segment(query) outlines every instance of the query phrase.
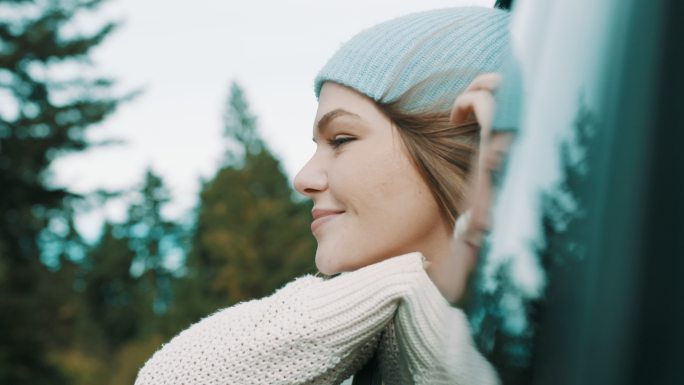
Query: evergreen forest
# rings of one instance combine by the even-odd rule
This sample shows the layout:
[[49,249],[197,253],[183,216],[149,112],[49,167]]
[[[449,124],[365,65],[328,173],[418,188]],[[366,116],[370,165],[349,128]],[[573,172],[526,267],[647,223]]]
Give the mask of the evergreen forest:
[[[162,214],[173,198],[160,175],[148,169],[138,184],[125,191],[92,191],[84,195],[54,184],[50,167],[58,157],[117,144],[89,141],[87,131],[110,117],[123,103],[135,103],[139,91],[116,92],[116,79],[87,75],[94,71],[77,71],[73,77],[54,76],[62,67],[92,66],[88,58],[120,25],[109,21],[87,35],[68,33],[71,22],[96,10],[104,0],[0,0],[0,384],[92,384],[115,385],[132,384],[140,367],[162,343],[201,318],[229,305],[267,295],[298,275],[315,272],[313,257],[315,243],[308,229],[311,205],[295,196],[280,163],[259,136],[256,117],[251,112],[244,91],[236,82],[228,86],[224,114],[225,159],[212,178],[204,181],[191,219],[180,223]],[[125,221],[104,223],[98,240],[86,241],[76,227],[77,217],[123,195],[128,205]]]

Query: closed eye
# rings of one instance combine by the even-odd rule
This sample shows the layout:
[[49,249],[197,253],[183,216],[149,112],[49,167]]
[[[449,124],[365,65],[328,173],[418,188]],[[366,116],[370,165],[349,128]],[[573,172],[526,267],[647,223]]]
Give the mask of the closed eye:
[[356,140],[356,138],[352,136],[342,135],[338,135],[328,141],[329,145],[335,149],[336,149],[345,144],[354,140]]

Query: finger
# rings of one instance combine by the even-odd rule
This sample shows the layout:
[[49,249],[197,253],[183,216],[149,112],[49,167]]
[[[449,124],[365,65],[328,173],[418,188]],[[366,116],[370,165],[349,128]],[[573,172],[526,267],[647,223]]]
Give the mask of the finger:
[[474,113],[481,130],[481,136],[489,134],[492,121],[495,104],[494,98],[490,91],[484,90],[479,90],[475,91],[470,91],[462,94],[457,97],[452,108],[450,118],[451,122],[455,124],[460,124],[466,121],[470,113]]
[[462,237],[458,237],[453,239],[450,246],[452,258],[456,259],[459,263],[459,270],[466,272],[471,272],[475,266],[477,261],[477,257],[479,253],[479,246],[475,244],[467,239]]
[[457,220],[454,227],[454,240],[457,242],[462,242],[469,247],[470,251],[476,252],[479,248],[481,241],[484,236],[484,232],[471,225],[471,218],[472,210],[470,209],[462,213]]
[[470,244],[479,247],[484,236],[488,232],[490,227],[491,181],[486,175],[481,175],[478,179],[475,186],[471,203],[471,219],[467,230],[464,237],[465,241]]
[[502,75],[498,73],[486,73],[478,76],[471,82],[464,92],[471,91],[480,90],[484,89],[487,90],[492,91],[497,88],[500,84],[502,79]]
[[469,196],[471,215],[467,234],[470,241],[478,245],[484,233],[488,231],[490,227],[490,208],[492,201],[492,181],[491,176],[493,161],[491,158],[491,147],[488,140],[481,140],[477,163],[474,169],[474,173],[473,184]]
[[478,246],[482,238],[492,227],[491,208],[494,188],[493,183],[493,173],[499,170],[514,138],[511,133],[496,133],[491,136],[489,141],[485,144],[481,146],[479,160],[475,170],[475,175],[472,189],[470,192],[470,214],[466,236],[468,240]]
[[497,132],[492,134],[491,134],[488,142],[485,148],[480,149],[484,155],[482,162],[482,166],[487,172],[491,173],[495,172],[500,168],[503,161],[507,155],[513,140],[513,135],[509,132]]
[[[491,94],[498,87],[502,79],[502,75],[498,73],[488,73],[482,74],[476,77],[463,92],[462,95],[473,91],[489,91]],[[462,116],[457,123],[464,121],[467,116],[466,112],[466,116]],[[452,112],[452,118],[453,116],[453,110]]]

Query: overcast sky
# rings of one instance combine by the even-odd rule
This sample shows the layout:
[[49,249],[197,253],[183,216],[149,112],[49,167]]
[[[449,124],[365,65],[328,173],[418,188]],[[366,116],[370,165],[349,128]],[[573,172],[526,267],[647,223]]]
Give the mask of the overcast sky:
[[[122,89],[144,88],[144,93],[132,102],[123,106],[102,125],[89,130],[92,139],[117,138],[127,141],[124,145],[96,149],[59,159],[54,166],[55,182],[81,192],[102,188],[115,189],[130,187],[139,181],[148,166],[160,174],[171,189],[174,201],[167,214],[177,218],[186,215],[196,202],[201,177],[210,178],[216,171],[223,153],[222,130],[222,113],[231,80],[237,80],[245,90],[253,112],[258,116],[260,133],[270,148],[281,160],[291,181],[313,151],[311,128],[317,105],[311,85],[315,74],[342,43],[361,30],[382,21],[416,11],[463,5],[492,6],[494,0],[365,0],[324,1],[282,0],[221,1],[216,0],[170,1],[166,0],[112,0],[98,16],[124,21],[123,25],[93,53],[97,72],[117,78]],[[80,229],[90,237],[96,236],[103,217],[121,221],[124,215],[123,204],[115,202],[80,220]]]

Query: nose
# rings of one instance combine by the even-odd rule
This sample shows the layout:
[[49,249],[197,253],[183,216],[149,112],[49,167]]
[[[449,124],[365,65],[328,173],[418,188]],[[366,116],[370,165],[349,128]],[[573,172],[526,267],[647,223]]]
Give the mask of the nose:
[[294,180],[294,187],[299,193],[310,198],[313,198],[315,194],[326,190],[328,186],[327,172],[324,167],[321,160],[317,157],[315,153],[297,174]]

